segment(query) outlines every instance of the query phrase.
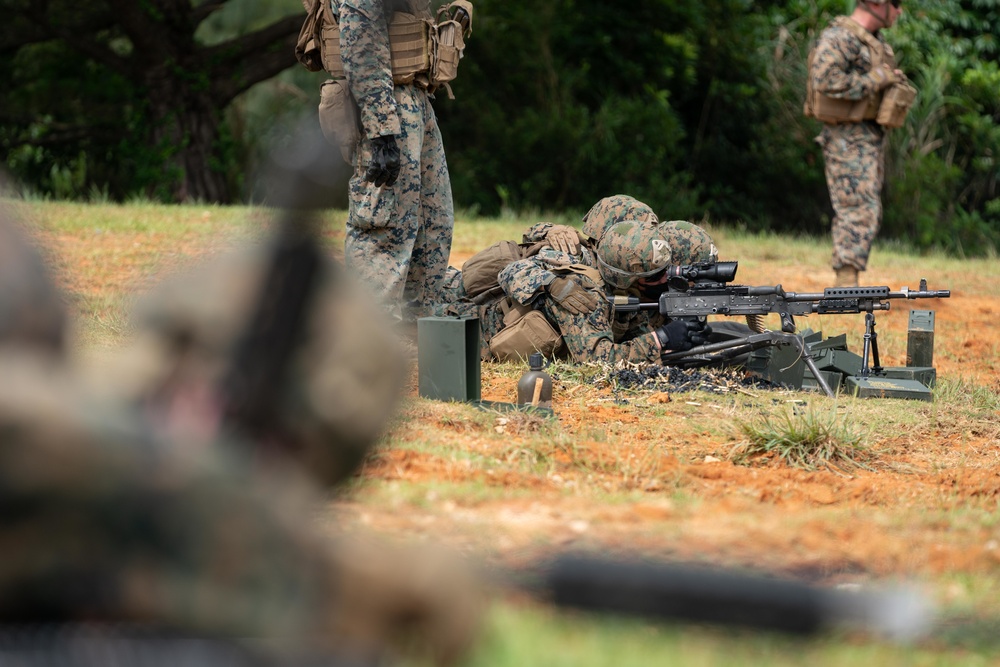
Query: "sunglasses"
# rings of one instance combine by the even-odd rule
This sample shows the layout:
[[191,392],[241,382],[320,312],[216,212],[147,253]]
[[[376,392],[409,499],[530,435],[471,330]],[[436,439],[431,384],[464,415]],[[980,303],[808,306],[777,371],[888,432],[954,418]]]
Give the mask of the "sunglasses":
[[903,0],[890,0],[890,4],[896,9],[900,9],[902,1]]

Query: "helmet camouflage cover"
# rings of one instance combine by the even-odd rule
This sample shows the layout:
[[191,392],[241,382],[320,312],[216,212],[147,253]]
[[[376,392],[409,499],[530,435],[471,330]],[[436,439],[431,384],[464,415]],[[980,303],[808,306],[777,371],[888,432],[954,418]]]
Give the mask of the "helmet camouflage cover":
[[673,221],[657,224],[650,224],[632,220],[627,220],[613,225],[606,233],[597,250],[599,269],[606,284],[615,289],[626,290],[632,287],[640,278],[652,276],[668,266],[715,261],[719,253],[711,238],[700,226],[684,221]]
[[[336,484],[348,476],[382,432],[396,404],[405,373],[405,364],[398,343],[370,296],[329,263],[324,266],[322,282],[313,299],[302,339],[294,352],[286,374],[286,384],[277,394],[278,450],[291,454],[294,461],[325,484]],[[193,397],[220,385],[258,297],[265,271],[266,256],[263,248],[253,248],[218,257],[193,272],[165,282],[144,298],[135,314],[137,336],[123,359],[129,380],[125,392],[138,400],[151,400],[182,387],[194,388]]]
[[656,224],[658,219],[654,211],[647,205],[628,195],[615,195],[599,200],[583,218],[582,232],[592,239],[599,242],[603,236],[611,226],[624,220],[631,220]]

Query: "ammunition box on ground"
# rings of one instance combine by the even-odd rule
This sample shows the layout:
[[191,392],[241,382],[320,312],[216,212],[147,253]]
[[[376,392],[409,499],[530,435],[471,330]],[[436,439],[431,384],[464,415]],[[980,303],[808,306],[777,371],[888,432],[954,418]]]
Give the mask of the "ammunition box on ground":
[[478,317],[427,317],[418,319],[418,389],[420,397],[446,401],[479,401],[481,397],[481,368]]
[[844,349],[814,349],[812,353],[818,369],[824,371],[838,372],[844,375],[860,375],[863,364],[863,358],[862,356]]
[[899,379],[915,380],[932,389],[936,383],[936,369],[933,367],[891,367],[882,369],[886,378]]
[[845,393],[860,398],[893,398],[929,401],[933,401],[932,392],[926,386],[915,380],[897,379],[880,376],[872,376],[865,378],[853,376],[845,378]]
[[846,333],[837,336],[833,336],[821,341],[813,342],[806,340],[808,348],[813,355],[822,350],[830,350],[847,351]]
[[776,383],[791,389],[801,389],[805,364],[799,351],[794,345],[783,345],[781,346],[771,346],[753,351],[750,355],[746,364],[747,370],[771,382]]
[[911,310],[909,317],[906,362],[907,367],[933,367],[933,359],[935,315],[934,311],[924,310]]
[[[820,374],[835,395],[839,392],[844,377],[841,373],[833,371],[822,371],[821,369]],[[806,368],[803,375],[802,390],[814,390],[823,391],[810,370]]]

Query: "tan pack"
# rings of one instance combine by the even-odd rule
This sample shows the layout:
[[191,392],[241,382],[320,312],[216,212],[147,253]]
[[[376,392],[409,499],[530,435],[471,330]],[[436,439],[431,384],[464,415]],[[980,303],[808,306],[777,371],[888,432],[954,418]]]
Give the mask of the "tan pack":
[[543,247],[544,243],[520,244],[513,241],[499,241],[474,255],[462,265],[462,282],[468,297],[481,304],[503,294],[498,281],[499,272],[513,262],[528,257],[534,256]]
[[917,95],[917,90],[906,82],[898,82],[889,87],[883,96],[876,119],[878,124],[888,128],[898,128],[904,124],[906,117],[913,105]]
[[353,164],[354,155],[361,139],[361,126],[359,110],[345,79],[331,79],[322,84],[319,108],[319,122],[323,133],[328,142],[339,149],[343,158],[349,164]]
[[[829,97],[813,89],[812,71],[816,48],[814,46],[808,57],[808,68],[806,98],[803,111],[807,117],[813,117],[823,122],[833,124],[858,122],[877,119],[883,95],[879,93],[860,100],[848,100]],[[896,69],[894,54],[890,46],[882,42],[862,26],[848,16],[838,16],[830,24],[847,29],[868,47],[870,51],[872,68],[884,66],[890,69]]]
[[514,303],[509,298],[500,303],[504,311],[504,328],[489,341],[490,352],[498,361],[524,361],[535,351],[548,358],[552,358],[562,346],[562,335],[552,326],[541,311]]
[[306,19],[300,30],[294,51],[296,59],[311,72],[316,72],[323,69],[320,45],[320,28],[323,21],[324,6],[329,4],[320,0],[304,0],[303,4],[307,13]]

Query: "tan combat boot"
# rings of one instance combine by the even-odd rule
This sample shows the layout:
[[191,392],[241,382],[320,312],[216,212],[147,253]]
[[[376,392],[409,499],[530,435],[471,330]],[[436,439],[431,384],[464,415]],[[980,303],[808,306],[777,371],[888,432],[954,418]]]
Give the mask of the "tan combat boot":
[[836,269],[836,287],[849,287],[858,286],[858,270],[851,266],[844,266]]

